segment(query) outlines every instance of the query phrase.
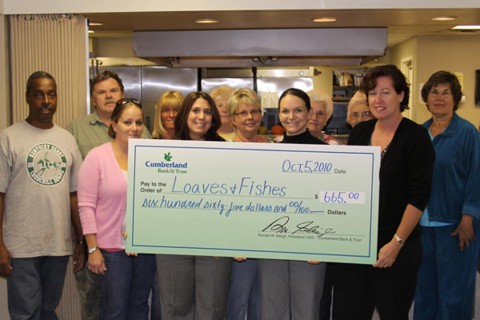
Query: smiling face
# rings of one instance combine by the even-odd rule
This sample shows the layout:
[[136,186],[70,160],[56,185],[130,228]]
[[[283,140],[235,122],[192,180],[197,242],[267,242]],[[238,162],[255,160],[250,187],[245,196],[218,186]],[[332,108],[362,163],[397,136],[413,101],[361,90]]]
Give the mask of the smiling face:
[[26,95],[26,100],[29,106],[29,114],[27,119],[32,125],[40,127],[50,127],[53,123],[53,116],[57,107],[57,95],[56,84],[52,79],[46,78],[39,78],[31,81],[31,88]]
[[427,101],[427,106],[432,115],[438,117],[452,117],[454,110],[454,98],[451,91],[450,85],[445,83],[446,84],[441,83],[432,87],[428,94]]
[[400,104],[403,100],[404,96],[404,92],[397,93],[394,88],[392,78],[385,76],[381,76],[376,79],[376,85],[374,89],[368,91],[368,99],[370,110],[375,118],[376,118],[380,121],[386,121],[396,117],[401,117]]
[[244,137],[251,138],[255,137],[260,126],[262,117],[260,108],[252,104],[240,103],[233,114],[233,123],[236,128],[236,134]]
[[316,136],[320,135],[327,122],[327,107],[325,102],[317,101],[311,101],[311,114],[308,123],[308,129],[312,135]]
[[124,108],[122,112],[116,121],[112,121],[111,125],[115,134],[115,140],[119,142],[124,144],[128,144],[128,140],[132,138],[140,138],[143,131],[144,126],[143,121],[143,112],[138,106],[133,103],[128,103]]
[[279,117],[280,121],[285,129],[287,135],[297,135],[302,133],[306,131],[308,121],[310,113],[307,109],[305,102],[300,98],[291,94],[287,94],[279,103]]
[[208,101],[202,98],[198,98],[193,104],[187,118],[187,124],[189,131],[190,138],[193,140],[205,140],[205,136],[212,124],[212,111]]
[[164,105],[166,106],[162,106],[161,115],[161,119],[163,127],[166,131],[169,131],[174,132],[175,128],[175,119],[178,113],[180,108],[179,106],[169,105]]

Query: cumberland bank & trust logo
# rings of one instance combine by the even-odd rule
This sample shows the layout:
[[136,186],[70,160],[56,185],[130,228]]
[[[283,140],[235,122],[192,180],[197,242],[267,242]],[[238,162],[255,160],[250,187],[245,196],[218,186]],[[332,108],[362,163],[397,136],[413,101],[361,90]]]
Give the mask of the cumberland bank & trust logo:
[[158,168],[157,172],[160,173],[166,173],[185,174],[187,173],[188,165],[188,163],[186,162],[181,163],[173,161],[173,156],[170,151],[166,153],[164,153],[163,157],[163,161],[158,162],[154,161],[148,161],[150,160],[145,161],[145,166],[149,168]]
[[61,150],[55,146],[47,143],[40,144],[32,148],[29,152],[26,160],[29,176],[37,183],[41,185],[50,186],[55,185],[61,182],[66,172],[67,164],[67,158]]

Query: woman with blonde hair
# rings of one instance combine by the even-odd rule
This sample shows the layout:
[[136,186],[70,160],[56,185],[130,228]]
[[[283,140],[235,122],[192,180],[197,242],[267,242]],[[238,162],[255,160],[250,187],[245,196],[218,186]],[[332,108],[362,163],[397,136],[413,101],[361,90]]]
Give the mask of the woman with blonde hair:
[[154,124],[154,129],[152,134],[153,138],[158,139],[174,139],[175,135],[175,127],[174,125],[175,119],[180,109],[184,99],[183,95],[179,92],[170,90],[163,93],[159,98],[157,102],[155,107]]
[[220,86],[215,88],[210,92],[210,96],[213,100],[217,109],[220,114],[221,120],[221,124],[218,130],[218,134],[227,141],[233,139],[235,133],[233,124],[233,120],[228,110],[227,103],[234,89],[228,86]]
[[[256,259],[247,259],[243,257],[237,257],[232,263],[232,269],[227,311],[227,319],[232,320],[256,320],[260,319],[260,294],[258,272]],[[232,117],[235,130],[235,135],[231,141],[236,142],[271,142],[265,137],[257,134],[262,118],[262,111],[259,99],[256,93],[250,89],[236,89],[232,94],[228,102],[228,108],[229,112]]]
[[232,94],[227,104],[229,113],[231,115],[233,124],[235,129],[235,135],[231,141],[236,142],[269,142],[266,137],[257,135],[258,130],[261,124],[262,118],[262,111],[259,98],[253,90],[249,89],[236,89]]

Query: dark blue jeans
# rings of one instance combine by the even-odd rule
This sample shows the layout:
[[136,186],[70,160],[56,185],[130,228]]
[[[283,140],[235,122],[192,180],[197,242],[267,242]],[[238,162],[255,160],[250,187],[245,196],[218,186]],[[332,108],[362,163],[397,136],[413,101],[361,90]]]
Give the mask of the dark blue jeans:
[[104,308],[102,312],[102,319],[133,319],[137,320],[148,319],[149,311],[148,300],[155,271],[155,255],[140,254],[136,257],[132,256],[127,256],[124,251],[118,252],[109,252],[102,250],[102,252],[107,270],[102,277],[102,285],[104,296]]
[[41,256],[43,257],[25,258],[12,258],[12,272],[7,279],[8,297],[8,304],[11,320],[21,319],[46,320],[58,320],[55,311],[60,301],[62,294],[66,270],[69,256]]

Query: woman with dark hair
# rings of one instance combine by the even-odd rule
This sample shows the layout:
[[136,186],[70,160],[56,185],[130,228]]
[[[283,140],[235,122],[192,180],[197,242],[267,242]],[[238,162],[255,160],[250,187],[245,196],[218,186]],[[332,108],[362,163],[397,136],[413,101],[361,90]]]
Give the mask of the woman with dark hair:
[[[260,279],[261,319],[291,320],[289,319],[318,320],[320,300],[322,292],[325,264],[318,261],[306,261],[259,259],[258,263]],[[283,92],[279,99],[279,119],[286,131],[281,143],[310,144],[326,144],[317,138],[308,131],[307,127],[311,111],[310,98],[303,90],[291,88]]]
[[434,157],[434,151],[427,130],[401,115],[408,105],[409,91],[405,76],[395,65],[376,66],[369,70],[363,80],[361,90],[366,94],[369,107],[375,119],[359,123],[353,128],[347,144],[352,145],[378,146],[381,150],[381,163],[379,177],[380,184],[378,230],[378,259],[372,266],[356,264],[335,264],[333,268],[334,279],[333,319],[371,319],[376,306],[381,319],[407,319],[415,291],[417,272],[422,258],[420,233],[418,222],[427,203],[430,195]]
[[224,141],[226,141],[216,133],[221,125],[221,118],[213,100],[207,93],[201,92],[192,92],[186,96],[181,108],[175,120],[175,135],[177,139],[182,140]]
[[[217,320],[225,319],[227,306],[232,259],[223,257],[194,256],[178,255],[160,255],[156,255],[159,284],[162,319]],[[201,92],[192,92],[186,96],[175,120],[175,132],[178,139],[184,140],[207,141],[224,141],[217,133],[220,123],[220,116],[213,101],[208,94]]]
[[80,217],[83,231],[88,247],[88,269],[101,277],[104,302],[101,319],[148,319],[149,310],[148,299],[155,272],[155,256],[146,254],[126,253],[124,244],[125,232],[125,216],[127,192],[128,144],[130,139],[140,138],[144,127],[142,106],[134,99],[120,99],[116,104],[111,117],[111,123],[108,133],[113,140],[91,150],[87,155],[80,170],[78,181],[78,200]]
[[418,276],[414,307],[414,319],[451,319],[466,320],[472,318],[476,269],[479,247],[480,189],[480,142],[478,130],[470,123],[456,114],[462,95],[460,83],[454,74],[444,71],[438,71],[430,77],[421,90],[422,98],[433,117],[423,124],[430,134],[436,153],[431,197],[421,219],[423,257]]

